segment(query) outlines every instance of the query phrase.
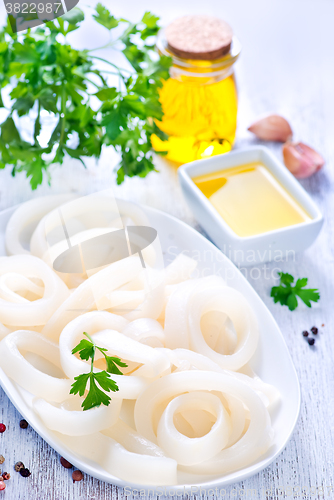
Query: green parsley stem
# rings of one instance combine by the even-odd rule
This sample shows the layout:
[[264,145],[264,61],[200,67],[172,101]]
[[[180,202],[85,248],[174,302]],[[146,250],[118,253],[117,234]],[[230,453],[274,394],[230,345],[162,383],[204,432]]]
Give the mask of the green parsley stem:
[[102,46],[94,48],[95,49],[89,49],[88,52],[90,52],[90,53],[98,50],[102,50],[108,48],[112,46],[114,41],[111,41],[106,44]]
[[114,75],[119,76],[119,72],[114,71],[116,72],[111,71],[103,70],[103,73],[111,74]]
[[[84,79],[93,85],[98,89],[100,90],[101,88],[101,86],[100,86],[94,82],[94,81],[90,79],[85,75]],[[80,76],[82,75],[77,75]]]
[[107,59],[92,55],[90,57],[101,61],[106,63],[114,67],[117,71],[121,72],[122,71],[126,72],[130,74],[134,74],[136,73],[132,71],[124,68],[119,67],[115,64],[110,61],[107,60]]
[[130,31],[137,26],[135,25],[137,24],[131,24],[127,21],[125,21],[129,23],[129,26],[125,32],[121,35],[113,40],[111,40],[106,44],[100,47],[94,48],[95,49],[90,49],[89,52],[91,52],[108,48],[115,46],[118,42],[122,42],[128,35],[128,31]]
[[[36,119],[35,124],[37,123],[41,123],[39,122],[40,118],[41,108],[40,100],[38,100],[38,114]],[[37,136],[35,131],[34,133],[34,141],[35,145],[38,145]]]
[[61,126],[60,140],[59,143],[59,147],[61,147],[62,146],[64,137],[65,129],[66,117],[65,119],[66,108],[66,104],[67,98],[65,86],[63,81],[62,86],[61,106],[62,119]]
[[85,332],[83,332],[84,334],[90,341],[93,345],[93,353],[94,353],[92,357],[91,358],[91,366],[90,373],[94,373],[94,362],[96,349],[96,345],[95,343],[89,334]]
[[[96,349],[100,350],[100,349],[96,344],[92,338],[87,332],[83,332],[84,334],[90,341],[93,344],[94,348],[94,357],[92,358],[91,367],[91,371],[93,374],[93,365]],[[105,354],[101,351],[103,354],[103,355]]]
[[86,332],[83,332],[84,334],[90,341],[94,346],[96,345],[94,341],[90,335]]

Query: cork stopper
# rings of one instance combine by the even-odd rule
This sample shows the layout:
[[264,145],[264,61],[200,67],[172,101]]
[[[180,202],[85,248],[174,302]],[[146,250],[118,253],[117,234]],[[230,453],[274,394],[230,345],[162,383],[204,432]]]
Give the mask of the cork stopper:
[[190,15],[181,17],[176,19],[166,28],[165,33],[169,50],[179,57],[186,59],[191,59],[210,60],[217,59],[225,55],[230,51],[233,34],[231,27],[224,21],[217,18],[205,15]]

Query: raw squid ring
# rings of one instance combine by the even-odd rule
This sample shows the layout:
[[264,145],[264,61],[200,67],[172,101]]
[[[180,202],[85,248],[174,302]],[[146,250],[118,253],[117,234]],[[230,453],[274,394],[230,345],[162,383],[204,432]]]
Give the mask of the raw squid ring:
[[[157,443],[157,436],[153,423],[157,417],[156,410],[160,408],[163,403],[170,400],[183,393],[194,391],[214,391],[234,397],[242,401],[249,413],[250,421],[248,428],[243,436],[231,447],[221,451],[213,458],[191,466],[182,466],[182,470],[199,474],[214,474],[230,472],[248,465],[254,461],[268,449],[272,441],[272,431],[269,414],[259,396],[242,382],[226,375],[210,372],[190,370],[192,371],[174,373],[166,376],[152,383],[139,397],[135,405],[135,420],[137,431],[152,442]],[[175,448],[174,459],[179,451]],[[178,444],[182,448],[182,441]]]
[[74,436],[63,435],[59,433],[57,436],[70,451],[94,461],[98,463],[110,474],[133,484],[154,485],[172,485],[177,483],[177,461],[163,455],[158,456],[147,453],[138,453],[130,451],[115,440],[103,433],[96,433],[85,436],[85,438]]
[[60,367],[59,354],[59,347],[39,333],[25,330],[18,330],[7,335],[0,343],[0,365],[8,376],[14,380],[19,385],[36,396],[44,399],[48,401],[61,402],[69,398],[71,386],[71,380],[53,377],[37,369],[21,354],[20,350],[31,352],[40,356]]
[[[231,429],[231,424],[229,416],[222,403],[218,397],[207,392],[195,391],[187,394],[183,394],[173,399],[167,406],[160,419],[157,431],[157,440],[159,445],[170,457],[176,459],[180,465],[193,465],[213,457],[227,445]],[[181,413],[186,410],[204,410],[215,416],[216,420],[208,433],[201,437],[190,438],[184,435],[176,429],[174,422],[174,416],[177,412]]]
[[[137,362],[143,365],[136,371],[134,375],[124,376],[113,374],[113,378],[120,389],[112,395],[114,398],[135,399],[147,385],[150,379],[159,376],[164,372],[169,369],[170,365],[168,358],[163,352],[147,346],[127,337],[120,332],[125,328],[128,323],[126,319],[104,311],[94,311],[80,316],[68,324],[61,333],[59,341],[60,355],[61,364],[65,373],[72,378],[82,373],[86,373],[90,371],[90,365],[86,362],[77,358],[71,353],[73,348],[82,335],[84,331],[90,334],[98,346],[107,348],[113,355],[117,355],[127,360]],[[95,371],[100,371],[96,367]]]
[[[96,221],[100,222],[101,227],[108,225],[105,220],[101,224],[101,216],[103,212],[107,212],[112,218],[113,214],[118,220],[114,223],[120,226],[120,217],[117,218],[118,213],[112,193],[107,191],[103,191],[98,195],[94,194],[74,199],[70,198],[63,203],[58,205],[54,210],[49,211],[39,222],[31,238],[30,245],[32,254],[43,259],[47,259],[46,255],[49,248],[48,235],[52,235],[52,240],[54,245],[55,230],[57,235],[56,240],[61,241],[57,238],[61,235],[61,239],[66,239],[62,229],[60,234],[58,231],[63,224],[63,222],[69,222],[70,219],[74,220],[84,215],[88,216],[89,222],[86,218],[88,225],[79,223],[76,232],[88,229],[96,228]],[[91,216],[93,211],[95,211],[95,217]],[[63,220],[59,217],[62,212]]]
[[24,230],[35,223],[37,225],[42,217],[60,205],[74,198],[74,195],[70,194],[64,195],[53,195],[41,197],[27,201],[17,208],[7,223],[5,237],[5,244],[8,255],[29,254],[31,252],[22,246],[21,239],[21,235]]
[[122,331],[128,323],[128,321],[122,317],[105,311],[91,311],[93,312],[86,313],[68,323],[61,333],[59,340],[60,358],[60,362],[65,374],[71,378],[90,371],[90,365],[86,362],[76,357],[72,354],[72,349],[76,346],[80,339],[84,338],[83,331],[93,336],[97,331],[108,329]]
[[166,305],[165,318],[165,324],[166,346],[171,349],[180,348],[190,349],[189,316],[189,306],[191,305],[193,296],[200,291],[210,288],[224,285],[224,281],[219,276],[208,276],[207,278],[186,281],[180,284],[171,295]]
[[[259,333],[256,319],[251,309],[241,293],[236,290],[229,287],[218,287],[200,291],[194,296],[189,308],[189,320],[190,342],[191,349],[208,357],[225,369],[234,370],[238,370],[248,362],[255,352],[258,343]],[[234,353],[229,355],[220,354],[209,347],[205,341],[201,331],[200,322],[202,315],[211,310],[225,312],[232,321],[238,337],[236,348]]]
[[276,387],[264,382],[258,376],[250,376],[242,373],[224,369],[209,358],[199,353],[190,350],[177,348],[173,350],[163,348],[163,350],[169,358],[172,365],[176,366],[178,371],[194,369],[221,373],[232,377],[246,384],[258,394],[267,408],[271,405],[276,403],[280,399],[280,394]]
[[104,430],[113,425],[117,422],[122,403],[122,399],[113,399],[108,406],[101,406],[92,408],[88,410],[69,410],[63,407],[58,407],[42,399],[35,399],[33,402],[33,408],[48,428],[66,435],[75,436],[83,436],[91,434],[93,429],[97,432]]
[[25,276],[15,273],[9,273],[11,272],[5,274],[0,277],[0,293],[3,299],[13,303],[28,303],[29,300],[15,292],[19,291],[23,291],[34,294],[37,296],[42,297],[44,293],[44,287],[38,285]]
[[43,333],[56,342],[59,338],[60,332],[74,319],[95,307],[101,310],[105,309],[105,295],[118,288],[132,279],[140,273],[142,269],[139,257],[135,256],[118,261],[112,264],[93,275],[76,288],[68,298],[55,312],[43,329]]
[[[59,277],[41,260],[31,255],[17,255],[0,259],[0,275],[3,279],[0,283],[0,321],[6,325],[12,325],[26,327],[32,326],[45,325],[50,318],[69,295],[69,290]],[[10,291],[6,283],[6,275],[11,274],[11,279],[17,275],[19,281],[20,277],[31,278],[37,278],[44,283],[44,296],[31,302],[17,295],[15,303],[15,294],[11,295]],[[4,296],[12,301],[6,300],[1,296]],[[32,288],[35,285],[31,283]]]
[[[75,221],[76,217],[86,216],[87,228],[83,221],[78,221],[77,232],[72,231],[70,239],[74,245],[83,240],[90,239],[90,234],[112,231],[117,228],[106,225],[108,218],[104,222],[103,227],[91,227],[95,220],[91,213],[94,209],[107,210],[109,200],[115,211],[118,226],[123,223],[118,215],[118,207],[123,216],[130,217],[134,223],[145,226],[149,225],[148,218],[140,208],[131,203],[120,200],[114,200],[112,194],[105,193],[100,196],[92,195],[72,201],[49,213],[39,223],[31,238],[31,253],[44,260],[50,266],[61,253],[69,246],[62,229],[60,233],[60,241],[50,246],[46,233],[52,236],[51,240],[60,228],[61,217],[60,211],[64,220],[70,224]],[[164,306],[164,286],[163,259],[159,239],[155,237],[155,240],[142,250],[141,258],[144,258],[146,266],[144,277],[144,300],[136,307],[132,307],[125,303],[121,303],[126,308],[125,315],[130,320],[145,317],[158,318]],[[114,287],[107,291],[103,301],[104,305],[98,305],[97,309],[108,309],[112,307],[112,303],[108,305],[108,292],[114,292]],[[68,284],[72,283],[74,277],[67,273],[60,273],[60,277]],[[86,273],[76,273],[80,279],[86,277]],[[90,310],[89,304],[84,304],[84,309]],[[73,309],[72,305],[67,303],[68,309]],[[119,287],[127,282],[126,281],[119,283]],[[74,318],[67,317],[67,322]],[[111,219],[110,226],[115,222]],[[86,293],[81,288],[80,292]],[[43,332],[49,331],[49,327]],[[117,308],[120,309],[120,303]]]
[[[82,212],[82,205],[88,213],[97,208],[104,208],[104,203],[103,198],[87,196],[74,201],[75,196],[66,195],[63,202],[55,204],[54,210],[50,209],[46,213],[40,220],[35,230],[32,235],[30,243],[32,254],[42,259],[46,259],[46,254],[49,248],[46,236],[46,225],[50,224],[49,231],[55,228],[59,222],[58,213],[59,208],[66,211],[66,218],[75,217]],[[145,226],[150,225],[146,215],[139,206],[124,200],[116,200],[116,204],[122,216],[126,216],[130,217],[134,224]],[[151,265],[155,258],[153,248],[149,247],[142,251],[147,264]],[[98,220],[97,225],[94,229],[98,229]],[[91,230],[91,226],[86,228]],[[112,194],[110,194],[110,199],[112,198]],[[91,210],[88,206],[91,205]],[[116,224],[118,229],[120,227]]]
[[182,253],[180,253],[165,269],[165,277],[166,285],[171,285],[180,283],[190,279],[192,274],[199,263],[195,260]]
[[125,328],[122,333],[128,337],[139,342],[155,347],[159,346],[159,347],[163,348],[165,343],[165,336],[164,331],[161,325],[156,320],[149,318],[140,318],[129,323]]
[[0,341],[11,332],[11,330],[1,323],[0,324]]

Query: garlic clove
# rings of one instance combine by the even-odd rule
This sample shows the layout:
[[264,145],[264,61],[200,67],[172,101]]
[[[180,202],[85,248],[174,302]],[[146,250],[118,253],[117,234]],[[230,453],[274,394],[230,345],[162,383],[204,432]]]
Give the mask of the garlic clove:
[[281,116],[273,114],[259,120],[251,125],[248,130],[253,133],[259,138],[263,140],[270,141],[285,142],[292,138],[292,130],[287,120]]
[[302,143],[288,143],[283,146],[283,156],[285,165],[296,178],[306,178],[312,175],[320,169],[325,163],[325,161],[322,156],[313,149]]

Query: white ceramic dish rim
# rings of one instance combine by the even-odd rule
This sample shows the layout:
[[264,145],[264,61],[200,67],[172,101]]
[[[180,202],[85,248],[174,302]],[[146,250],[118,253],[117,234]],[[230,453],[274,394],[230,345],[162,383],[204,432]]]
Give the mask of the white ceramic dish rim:
[[[240,242],[256,241],[272,235],[277,235],[288,234],[298,228],[315,225],[323,221],[323,216],[319,209],[312,199],[293,175],[289,171],[272,153],[269,149],[263,146],[252,146],[246,149],[232,151],[223,155],[218,155],[221,163],[217,169],[211,165],[217,162],[217,156],[201,160],[196,160],[183,165],[178,169],[178,174],[191,190],[202,205],[204,205],[217,225],[223,228],[226,233],[234,240]],[[280,172],[280,177],[279,181],[292,196],[291,187],[298,193],[299,197],[298,201],[308,213],[312,214],[312,220],[254,235],[244,237],[237,235],[220,215],[207,198],[195,184],[192,179],[191,172],[201,166],[207,165],[207,169],[197,176],[233,167],[238,165],[233,160],[248,154],[253,154],[257,152],[260,154],[267,155]],[[266,165],[271,172],[270,166]]]
[[[26,419],[34,430],[59,454],[68,458],[74,466],[86,473],[100,480],[133,490],[155,491],[162,495],[161,488],[165,494],[172,492],[194,493],[194,488],[201,488],[206,490],[224,487],[244,480],[254,475],[269,466],[284,449],[292,436],[300,414],[301,397],[299,381],[293,363],[282,334],[270,312],[251,286],[232,262],[214,245],[194,229],[178,219],[170,215],[153,208],[141,205],[145,212],[158,216],[166,217],[175,224],[179,224],[184,229],[184,233],[188,232],[205,241],[208,247],[219,253],[222,259],[220,263],[233,267],[238,277],[242,280],[242,284],[253,294],[262,305],[268,316],[276,327],[276,333],[279,337],[291,366],[292,372],[295,379],[297,393],[296,404],[297,410],[289,425],[289,431],[285,439],[276,450],[274,454],[256,463],[227,475],[209,481],[167,486],[145,485],[133,483],[112,476],[96,463],[83,458],[72,452],[48,430],[29,406],[22,395],[25,392],[9,379],[0,367],[0,384],[15,407]],[[0,212],[0,229],[1,227],[1,217],[9,217],[16,207]]]

